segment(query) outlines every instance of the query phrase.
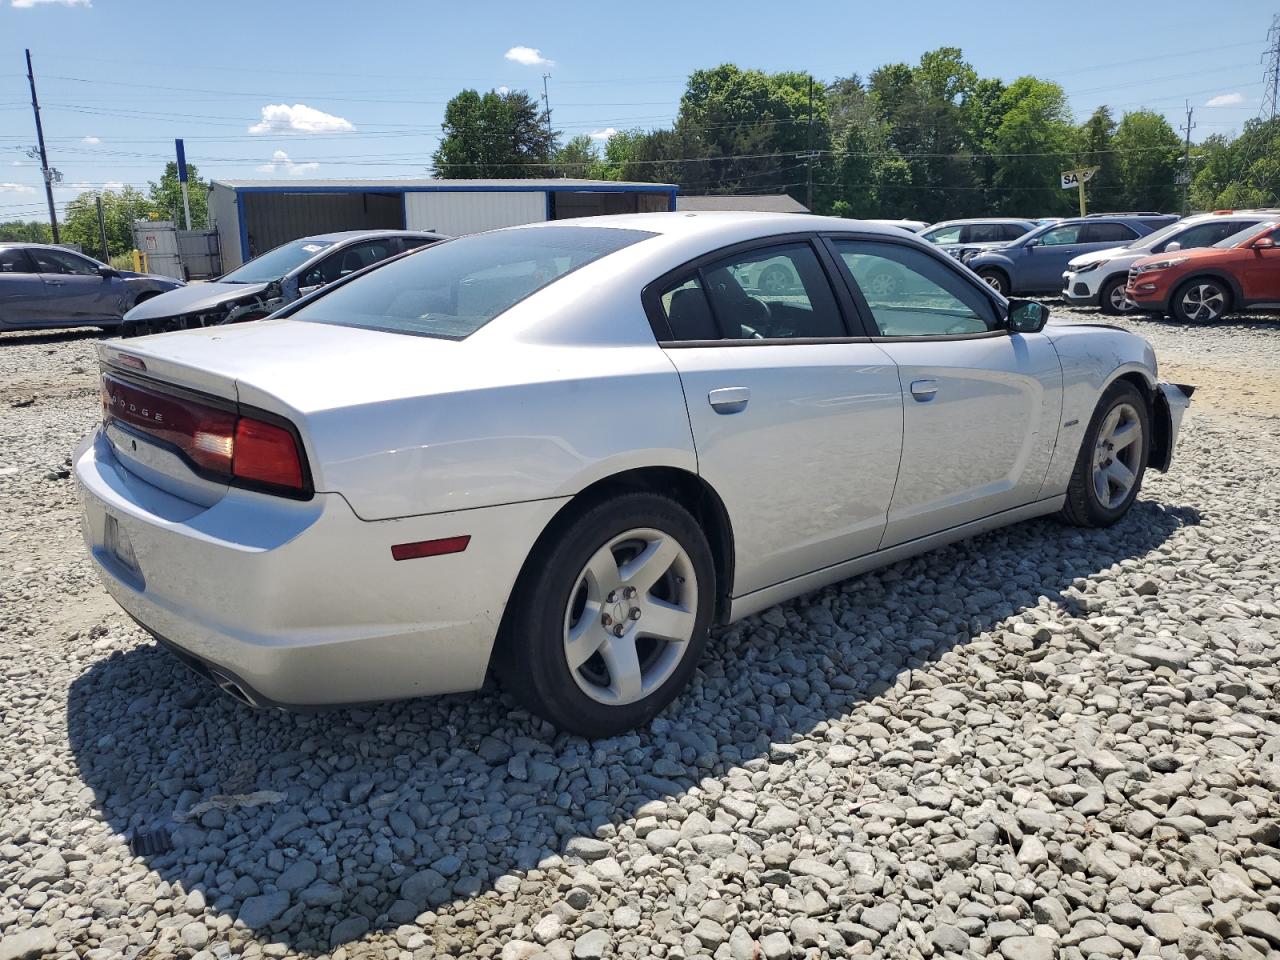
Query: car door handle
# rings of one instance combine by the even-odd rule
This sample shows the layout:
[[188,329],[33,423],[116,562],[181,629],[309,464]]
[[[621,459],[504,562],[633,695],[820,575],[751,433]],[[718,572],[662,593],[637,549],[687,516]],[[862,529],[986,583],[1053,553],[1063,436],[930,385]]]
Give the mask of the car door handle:
[[708,400],[713,409],[720,414],[732,414],[740,412],[745,408],[750,398],[750,392],[749,388],[742,386],[713,389],[708,393]]
[[910,385],[910,390],[913,397],[920,402],[926,402],[932,400],[938,391],[937,381],[933,379],[923,379],[914,381]]
[[51,279],[43,281],[50,285],[58,286],[65,285],[65,281],[57,279]]

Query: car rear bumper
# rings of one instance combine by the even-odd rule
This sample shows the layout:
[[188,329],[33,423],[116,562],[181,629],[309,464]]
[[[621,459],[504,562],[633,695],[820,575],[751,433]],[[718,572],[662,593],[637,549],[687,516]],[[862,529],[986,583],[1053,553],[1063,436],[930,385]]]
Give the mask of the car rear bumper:
[[[549,500],[374,522],[360,520],[340,494],[320,493],[304,503],[232,488],[212,506],[201,506],[168,494],[124,469],[100,431],[79,445],[73,466],[81,493],[83,532],[90,557],[107,590],[126,612],[200,671],[234,684],[244,699],[271,706],[308,707],[366,702],[475,689],[482,684],[504,607],[530,547],[564,500]],[[472,538],[463,552],[402,561],[392,559],[391,545],[463,536]],[[137,569],[122,561],[117,545],[126,538]]]

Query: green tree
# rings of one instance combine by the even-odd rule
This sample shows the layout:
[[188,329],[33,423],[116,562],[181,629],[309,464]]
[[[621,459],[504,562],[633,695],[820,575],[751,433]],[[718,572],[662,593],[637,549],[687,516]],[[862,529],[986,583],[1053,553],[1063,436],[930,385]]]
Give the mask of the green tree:
[[[149,182],[149,196],[158,216],[163,219],[170,219],[181,229],[184,224],[184,215],[181,189],[176,161],[169,161],[159,181]],[[196,166],[188,162],[187,168],[189,202],[191,217],[191,230],[203,230],[208,228],[208,182],[200,178]]]
[[52,242],[52,235],[50,226],[47,222],[14,220],[0,223],[0,241],[47,243]]
[[1130,209],[1160,211],[1180,209],[1181,189],[1177,182],[1177,175],[1181,167],[1182,141],[1163,116],[1150,110],[1139,110],[1124,114],[1113,139],[1121,181],[1124,185],[1123,206]]
[[589,178],[593,167],[599,163],[599,157],[590,135],[581,134],[572,138],[556,150],[553,157],[552,176],[567,178]]
[[[120,192],[102,191],[102,196],[109,254],[113,256],[126,252],[134,248],[132,225],[135,221],[155,219],[156,212],[151,201],[132,186],[125,186]],[[79,195],[67,205],[60,233],[63,242],[79,244],[86,253],[97,257],[101,252],[100,234],[94,193],[88,192]]]
[[464,90],[449,101],[445,111],[442,141],[432,157],[436,176],[451,178],[527,178],[547,176],[557,141],[556,132],[550,129],[547,115],[526,91],[511,91],[503,93],[493,90],[482,95],[474,90]]
[[1090,205],[1102,210],[1118,210],[1123,208],[1125,188],[1121,180],[1114,141],[1117,126],[1109,108],[1104,105],[1098,107],[1080,127],[1078,135],[1079,151],[1079,162],[1076,166],[1099,168],[1086,187]]
[[1026,76],[1017,79],[1005,89],[1000,98],[1001,118],[990,145],[995,164],[994,186],[998,210],[1003,213],[1029,216],[1072,213],[1073,196],[1060,189],[1059,172],[1071,167],[1075,150],[1075,132],[1065,94],[1058,84]]

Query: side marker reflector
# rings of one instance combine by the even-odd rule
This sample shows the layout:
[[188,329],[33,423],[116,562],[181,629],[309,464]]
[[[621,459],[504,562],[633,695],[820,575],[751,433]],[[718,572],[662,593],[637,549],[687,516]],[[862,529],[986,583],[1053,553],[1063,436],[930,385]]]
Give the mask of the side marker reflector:
[[470,541],[470,535],[463,535],[454,537],[392,545],[391,552],[394,560],[398,561],[464,552]]

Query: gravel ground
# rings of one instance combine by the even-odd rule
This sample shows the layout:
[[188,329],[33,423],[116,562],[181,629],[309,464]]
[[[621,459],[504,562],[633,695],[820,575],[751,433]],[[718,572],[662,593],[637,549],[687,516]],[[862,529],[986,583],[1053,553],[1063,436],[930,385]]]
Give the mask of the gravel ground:
[[820,591],[719,632],[690,691],[643,733],[593,743],[554,734],[497,691],[305,716],[251,711],[215,694],[146,638],[106,598],[83,555],[67,452],[99,417],[91,335],[0,335],[0,960],[42,957],[431,957],[711,957],[747,960],[791,957],[1246,958],[1280,957],[1280,523],[1280,323],[1254,320],[1207,329],[1125,320],[1155,341],[1167,376],[1200,385],[1170,476],[1152,474],[1131,516],[1110,531],[1077,531],[1046,520],[1016,526]]

